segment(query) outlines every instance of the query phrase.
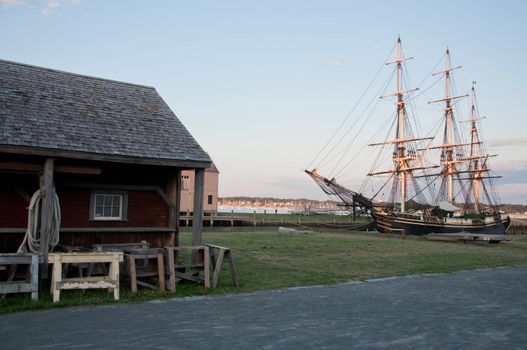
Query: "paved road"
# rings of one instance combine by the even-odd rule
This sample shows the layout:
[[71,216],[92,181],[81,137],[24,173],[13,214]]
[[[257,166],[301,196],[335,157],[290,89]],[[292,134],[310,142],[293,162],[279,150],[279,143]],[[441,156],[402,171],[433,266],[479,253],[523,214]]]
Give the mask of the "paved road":
[[325,286],[305,287],[234,295],[172,299],[138,304],[122,304],[107,306],[74,308],[18,313],[0,316],[0,348],[33,349],[134,348],[183,349],[373,349],[383,348],[396,349],[527,349],[527,266],[515,268],[506,268],[460,272],[452,275],[433,275],[392,278]]

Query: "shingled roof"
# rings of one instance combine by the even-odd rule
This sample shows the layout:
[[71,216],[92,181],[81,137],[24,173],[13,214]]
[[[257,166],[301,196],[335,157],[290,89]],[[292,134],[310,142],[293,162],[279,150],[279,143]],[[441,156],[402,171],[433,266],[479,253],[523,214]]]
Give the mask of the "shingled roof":
[[155,88],[92,77],[7,61],[0,60],[0,151],[43,155],[161,165],[207,167],[210,161],[209,157],[159,95]]

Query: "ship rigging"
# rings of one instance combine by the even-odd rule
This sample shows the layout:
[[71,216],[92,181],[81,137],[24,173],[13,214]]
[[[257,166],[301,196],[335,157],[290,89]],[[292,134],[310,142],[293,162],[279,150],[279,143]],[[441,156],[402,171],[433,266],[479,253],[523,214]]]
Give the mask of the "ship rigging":
[[[364,181],[356,192],[337,182],[336,177],[357,158],[357,153],[342,167],[337,163],[332,172],[333,176],[325,177],[319,174],[316,167],[310,168],[317,160],[319,165],[328,159],[330,154],[351,130],[347,130],[334,145],[330,146],[337,133],[332,136],[305,171],[320,187],[328,195],[337,197],[343,205],[355,209],[356,205],[373,217],[373,223],[379,231],[413,234],[444,233],[464,231],[489,234],[504,234],[510,222],[509,218],[502,218],[496,205],[497,200],[492,181],[499,176],[491,172],[488,160],[496,155],[487,154],[478,126],[483,118],[479,117],[474,83],[472,84],[470,118],[461,122],[457,120],[456,104],[470,95],[456,95],[452,84],[453,72],[462,66],[451,66],[450,50],[444,54],[444,69],[434,73],[435,67],[423,81],[422,85],[431,77],[435,80],[421,91],[420,86],[413,88],[406,87],[406,62],[414,58],[404,56],[400,37],[395,44],[395,57],[382,65],[395,65],[395,91],[381,96],[380,100],[395,99],[395,110],[386,140],[379,142],[367,142],[367,146],[380,148]],[[420,135],[419,120],[412,105],[416,98],[444,80],[444,96],[428,102],[429,106],[444,103],[441,120],[427,133]],[[356,117],[351,127],[361,124],[346,149],[365,150],[365,146],[358,147],[353,143],[360,137],[365,124],[369,121],[364,111]],[[390,169],[377,169],[387,146],[392,147]],[[373,177],[385,178],[370,195],[365,193]],[[464,142],[462,124],[470,124],[469,139]],[[437,131],[442,127],[442,144],[435,144]],[[380,134],[386,128],[384,123],[374,135]],[[389,184],[390,188],[387,199],[384,191]],[[345,156],[340,156],[338,161],[343,161]],[[353,115],[357,103],[348,118]],[[389,80],[382,87],[387,88]],[[367,93],[363,93],[360,102]]]

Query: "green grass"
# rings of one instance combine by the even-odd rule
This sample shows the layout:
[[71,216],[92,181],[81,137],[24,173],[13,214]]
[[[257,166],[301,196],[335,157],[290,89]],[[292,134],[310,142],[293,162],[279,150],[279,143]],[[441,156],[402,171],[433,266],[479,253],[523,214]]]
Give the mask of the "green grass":
[[[123,285],[121,293],[121,302],[137,302],[151,299],[251,291],[304,285],[325,284],[334,284],[342,281],[359,280],[382,277],[427,273],[447,273],[467,269],[527,264],[527,243],[523,236],[514,237],[514,241],[489,246],[453,243],[431,242],[421,238],[409,238],[404,240],[396,237],[387,237],[370,234],[332,233],[316,233],[305,235],[281,235],[274,229],[253,231],[240,229],[229,231],[204,232],[204,242],[230,247],[236,259],[236,265],[241,285],[238,289],[231,286],[227,267],[222,270],[218,289],[211,290],[189,283],[179,283],[175,293],[159,292],[142,289],[136,294],[131,294]],[[61,303],[57,306],[92,305],[114,302],[110,295],[104,291],[66,291],[61,293]],[[31,302],[28,296],[9,296],[5,299],[0,299],[0,313],[53,307],[48,293],[41,293],[38,302]],[[181,245],[189,245],[191,240],[190,233],[181,233]]]

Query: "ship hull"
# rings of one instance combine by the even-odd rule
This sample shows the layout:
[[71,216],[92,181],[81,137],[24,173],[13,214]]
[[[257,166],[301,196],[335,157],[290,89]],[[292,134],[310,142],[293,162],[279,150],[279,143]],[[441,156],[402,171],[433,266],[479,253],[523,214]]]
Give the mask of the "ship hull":
[[483,220],[465,219],[422,219],[410,218],[397,213],[375,212],[373,214],[374,219],[374,223],[378,231],[386,233],[395,233],[413,235],[426,235],[432,233],[450,233],[465,232],[477,234],[494,235],[505,235],[510,223],[510,218],[493,220],[487,223]]

